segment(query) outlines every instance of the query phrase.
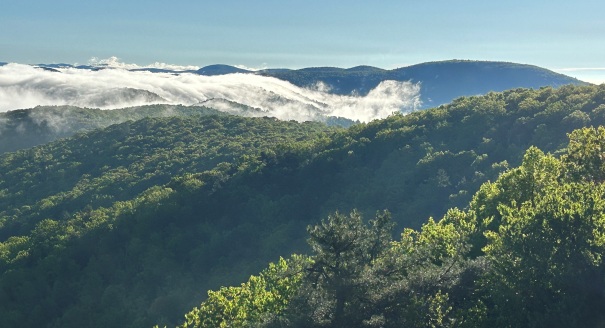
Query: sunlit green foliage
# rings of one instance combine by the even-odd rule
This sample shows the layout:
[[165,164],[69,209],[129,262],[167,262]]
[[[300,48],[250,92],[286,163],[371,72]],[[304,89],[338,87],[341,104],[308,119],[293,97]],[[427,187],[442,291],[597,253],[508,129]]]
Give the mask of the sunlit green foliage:
[[277,122],[270,118],[248,119],[234,117],[198,116],[187,118],[150,118],[135,122],[127,122],[43,146],[4,155],[0,157],[0,190],[4,190],[0,197],[0,236],[24,234],[40,219],[49,218],[63,219],[86,207],[111,206],[113,202],[128,200],[150,187],[168,183],[173,177],[188,173],[198,173],[211,169],[221,162],[235,162],[243,156],[257,155],[263,150],[271,148],[282,142],[317,138],[317,133],[328,130],[320,123]]
[[290,300],[299,289],[303,271],[309,261],[307,257],[294,255],[288,261],[282,258],[276,263],[270,263],[268,268],[264,270],[257,276],[251,276],[249,280],[238,287],[224,287],[217,291],[208,291],[208,299],[197,308],[185,315],[186,321],[181,327],[248,327],[253,324],[268,320],[274,315],[281,313],[287,306]]
[[577,180],[592,181],[597,183],[601,183],[605,181],[605,127],[600,126],[596,129],[582,129],[574,131],[569,135],[570,142],[567,148],[567,153],[563,160],[567,165],[569,174]]
[[[262,164],[256,159],[262,152],[287,151],[289,141],[301,142],[322,139],[329,128],[319,123],[282,122],[271,118],[248,119],[236,117],[200,116],[187,118],[150,118],[135,122],[128,122],[28,150],[3,155],[0,159],[3,169],[0,182],[5,191],[0,199],[2,205],[0,235],[6,238],[0,244],[0,267],[4,301],[0,302],[3,312],[16,314],[0,318],[0,326],[21,322],[29,326],[38,326],[52,318],[55,326],[81,325],[88,309],[99,308],[103,310],[87,315],[94,317],[95,325],[104,326],[128,321],[137,326],[152,324],[146,317],[136,319],[134,313],[143,307],[154,318],[165,320],[164,312],[179,313],[182,306],[199,297],[199,292],[188,287],[195,282],[206,281],[208,275],[224,276],[217,265],[205,266],[233,237],[249,228],[224,228],[210,213],[196,212],[191,205],[218,191],[229,178],[245,170],[255,170]],[[24,286],[37,289],[38,293],[20,293],[22,286],[13,282],[16,276],[22,277]],[[257,264],[248,263],[256,268],[269,259],[262,250]],[[36,316],[28,316],[24,309],[33,306],[39,309]],[[112,301],[103,295],[132,294]],[[34,279],[38,272],[46,272],[42,277]],[[206,206],[213,207],[214,202],[210,199]],[[192,267],[201,274],[193,276]],[[174,277],[164,276],[172,271]]]
[[312,255],[305,274],[286,308],[273,313],[269,321],[253,320],[248,326],[282,327],[598,327],[605,319],[602,309],[605,302],[605,185],[592,177],[602,175],[603,168],[583,159],[595,155],[605,144],[605,129],[586,128],[570,133],[570,144],[561,160],[534,148],[526,152],[522,165],[503,174],[496,182],[484,184],[467,210],[452,209],[438,222],[431,219],[418,231],[406,228],[399,241],[392,241],[390,232],[392,225],[388,215],[381,214],[366,225],[356,211],[347,216],[336,213],[308,230]]

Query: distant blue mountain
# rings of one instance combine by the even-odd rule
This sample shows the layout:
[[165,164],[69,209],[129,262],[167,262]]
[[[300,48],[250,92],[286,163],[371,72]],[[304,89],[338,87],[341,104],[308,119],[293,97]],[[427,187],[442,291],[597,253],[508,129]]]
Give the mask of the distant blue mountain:
[[262,71],[258,73],[285,80],[302,87],[313,87],[319,82],[326,84],[332,93],[345,95],[350,94],[365,95],[385,80],[408,81],[421,84],[421,99],[424,107],[432,107],[447,103],[458,97],[484,94],[492,91],[497,92],[517,88],[539,88],[545,86],[557,87],[568,84],[587,84],[580,80],[542,68],[531,65],[501,62],[458,60],[431,62],[390,70],[386,70],[369,66],[359,66],[347,69],[328,67],[305,68],[297,70],[281,71]]
[[59,73],[62,72],[57,69],[49,67],[41,66],[37,67],[47,71]]
[[214,65],[206,66],[194,72],[200,75],[211,76],[217,75],[221,75],[237,73],[253,73],[253,71],[243,69],[228,65],[216,64],[218,65]]
[[255,72],[258,73],[265,73],[269,74],[276,73],[281,73],[290,71],[293,69],[281,68],[268,68],[270,69],[265,69]]
[[139,68],[137,69],[130,69],[130,71],[146,71],[154,73],[167,73],[172,74],[191,73],[195,73],[198,71],[192,70],[176,70],[157,68]]
[[86,65],[79,65],[74,67],[78,69],[83,69],[94,70],[98,69],[98,66]]
[[492,91],[497,92],[517,88],[538,88],[546,86],[557,87],[568,84],[581,85],[586,83],[577,79],[536,66],[503,62],[471,61],[454,60],[448,61],[425,63],[397,69],[390,71],[392,78],[399,81],[408,80],[421,83],[421,95],[425,106],[431,107],[447,103],[458,97],[484,94]]
[[38,64],[33,66],[35,66],[43,68],[52,68],[56,69],[61,68],[70,68],[74,67],[73,65],[64,63],[60,63],[56,64]]
[[[238,73],[255,74],[277,78],[301,87],[316,87],[320,82],[326,86],[330,93],[345,95],[365,95],[385,80],[406,81],[420,83],[423,108],[432,107],[447,103],[458,97],[484,94],[491,91],[497,92],[517,88],[538,88],[546,86],[557,87],[568,84],[588,84],[574,78],[532,65],[505,62],[458,60],[430,62],[389,70],[368,66],[358,66],[346,69],[334,67],[313,67],[298,69],[267,69],[256,71],[248,70],[228,65],[211,65],[195,70],[180,71],[156,68],[137,68],[130,71],[147,71],[155,73],[169,73],[173,74],[192,73],[207,76],[211,76]],[[54,71],[75,66],[63,64],[40,64],[35,66]],[[93,70],[108,69],[111,67],[101,66],[81,65],[74,68]]]

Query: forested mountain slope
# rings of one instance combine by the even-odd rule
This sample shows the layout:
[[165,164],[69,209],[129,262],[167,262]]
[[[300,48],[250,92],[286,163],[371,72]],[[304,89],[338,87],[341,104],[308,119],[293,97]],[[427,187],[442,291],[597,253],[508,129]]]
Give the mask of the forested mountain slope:
[[[0,114],[0,154],[20,150],[47,143],[62,138],[71,136],[79,132],[86,132],[131,120],[135,121],[150,117],[182,117],[216,115],[220,116],[231,115],[246,117],[259,117],[270,116],[267,112],[241,104],[221,99],[211,99],[194,106],[170,105],[164,104],[139,106],[110,110],[103,110],[96,108],[85,108],[70,106],[39,106],[34,108],[10,111]],[[356,122],[342,117],[327,116],[323,120],[328,126],[350,126]]]
[[[344,214],[355,208],[367,218],[378,210],[389,209],[397,226],[418,228],[430,216],[440,218],[452,206],[465,207],[480,185],[520,162],[525,151],[533,144],[546,151],[556,152],[566,146],[566,133],[583,126],[605,123],[605,86],[564,86],[559,89],[545,88],[537,90],[520,89],[460,99],[449,105],[328,132],[321,125],[276,122],[271,119],[219,118],[163,118],[129,122],[29,150],[2,155],[2,171],[25,177],[28,185],[4,185],[3,200],[22,202],[5,209],[3,229],[6,233],[0,246],[0,304],[2,315],[0,325],[65,327],[70,326],[149,326],[154,323],[177,324],[183,313],[201,300],[206,290],[241,281],[281,255],[306,251],[304,228],[339,209]],[[65,176],[72,172],[75,177],[61,191],[44,182],[45,177]],[[187,155],[201,148],[215,166],[198,166],[194,158]],[[229,122],[242,126],[237,131],[256,131],[249,137],[230,136]],[[248,139],[261,143],[253,152],[241,153]],[[265,139],[265,135],[281,136],[280,127],[292,132],[291,136],[277,140]],[[20,193],[26,197],[29,190],[40,196],[24,202],[14,195]],[[226,127],[215,129],[205,140],[203,131],[214,124]],[[223,146],[211,147],[220,140]],[[146,128],[154,134],[144,135]]]
[[337,212],[307,228],[312,256],[293,255],[287,260],[281,259],[241,285],[208,292],[208,299],[185,315],[184,327],[474,327],[601,327],[605,319],[603,308],[605,304],[605,261],[602,256],[605,251],[605,161],[602,150],[605,145],[605,127],[576,129],[569,136],[569,144],[560,157],[545,154],[534,146],[528,149],[520,166],[504,173],[493,183],[484,183],[465,210],[451,209],[437,222],[430,218],[419,230],[405,229],[398,240],[392,237],[393,224],[387,211],[378,214],[366,224],[357,211],[345,216]]
[[30,109],[17,110],[0,113],[0,154],[40,145],[61,138],[70,136],[78,132],[90,131],[98,128],[102,128],[129,120],[137,120],[148,117],[188,116],[195,115],[222,115],[220,111],[205,107],[193,106],[189,107],[169,105],[152,105],[112,110],[105,110],[89,108],[82,108],[71,106],[40,106]]
[[175,176],[201,172],[215,168],[221,162],[237,163],[247,156],[257,156],[261,151],[269,149],[282,142],[306,140],[316,138],[329,129],[323,124],[310,122],[302,124],[278,121],[272,118],[246,119],[235,116],[192,116],[192,117],[146,118],[135,122],[129,121],[45,145],[0,156],[0,236],[4,239],[10,236],[25,234],[41,219],[69,217],[72,212],[81,210],[85,207],[94,208],[111,205],[117,201],[128,200],[150,187],[167,183]]

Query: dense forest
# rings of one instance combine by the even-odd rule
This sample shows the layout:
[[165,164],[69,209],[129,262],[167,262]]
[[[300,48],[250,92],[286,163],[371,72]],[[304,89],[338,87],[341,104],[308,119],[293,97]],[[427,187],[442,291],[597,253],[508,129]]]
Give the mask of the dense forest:
[[388,212],[380,212],[366,224],[356,210],[346,215],[337,212],[307,229],[311,256],[292,255],[288,260],[281,259],[239,286],[210,291],[208,299],[188,314],[182,327],[503,327],[601,327],[605,321],[605,258],[605,159],[603,155],[605,144],[605,127],[579,129],[571,133],[569,145],[559,158],[532,147],[526,152],[521,165],[502,174],[495,182],[483,184],[465,210],[452,208],[437,222],[431,218],[419,230],[405,229],[399,239],[392,239],[393,223]]
[[[144,106],[111,110],[104,110],[93,108],[82,108],[71,106],[39,106],[34,108],[17,110],[0,113],[0,153],[11,152],[47,143],[62,138],[68,137],[80,132],[86,132],[131,120],[138,120],[151,117],[163,117],[205,115],[225,115],[217,110],[200,106],[160,105]],[[243,112],[238,114],[245,116]]]
[[[72,106],[43,106],[0,113],[0,154],[38,146],[62,138],[69,137],[77,133],[86,132],[120,123],[154,117],[180,117],[216,115],[214,116],[234,115],[246,117],[261,117],[267,114],[259,109],[221,99],[211,99],[194,106],[172,105],[163,104],[139,106],[110,110],[103,110],[96,108],[84,108]],[[329,116],[322,118],[326,125],[348,127],[356,122],[342,117]]]
[[[569,147],[567,134],[578,128],[605,123],[605,85],[513,90],[457,99],[449,105],[344,128],[329,128],[320,123],[281,122],[270,118],[243,118],[223,115],[153,118],[126,122],[0,156],[0,313],[0,326],[57,327],[101,326],[148,327],[154,324],[173,326],[183,322],[183,314],[204,299],[208,289],[213,290],[201,307],[187,315],[186,325],[247,326],[252,325],[283,326],[451,326],[478,325],[518,326],[520,322],[574,324],[554,315],[570,311],[569,319],[595,323],[602,319],[587,305],[601,306],[599,295],[577,292],[592,278],[599,281],[601,236],[597,214],[601,211],[598,151],[602,130],[574,131]],[[563,245],[560,249],[538,244],[545,240]],[[562,286],[573,276],[580,287]],[[578,227],[577,234],[567,234],[568,223]],[[550,211],[561,218],[559,223],[548,221]],[[217,288],[247,280],[241,287]],[[292,253],[308,254],[277,260]],[[334,255],[334,247],[349,247]],[[269,262],[276,262],[253,278]],[[400,239],[391,236],[404,230]]]

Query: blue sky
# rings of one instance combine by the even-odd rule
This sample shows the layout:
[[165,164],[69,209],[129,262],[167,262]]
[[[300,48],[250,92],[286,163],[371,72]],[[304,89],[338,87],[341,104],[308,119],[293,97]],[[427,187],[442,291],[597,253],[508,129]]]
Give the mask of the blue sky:
[[495,60],[532,64],[563,72],[569,75],[600,82],[605,81],[605,1],[588,0],[508,1],[447,0],[373,1],[302,1],[274,0],[254,1],[120,0],[93,1],[55,0],[0,0],[0,61],[27,63],[87,63],[91,57],[106,58],[117,56],[124,62],[144,65],[156,62],[201,66],[219,63],[252,67],[281,67],[296,68],[314,66],[352,67],[358,65],[371,65],[389,69],[429,61],[454,59]]

